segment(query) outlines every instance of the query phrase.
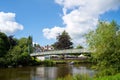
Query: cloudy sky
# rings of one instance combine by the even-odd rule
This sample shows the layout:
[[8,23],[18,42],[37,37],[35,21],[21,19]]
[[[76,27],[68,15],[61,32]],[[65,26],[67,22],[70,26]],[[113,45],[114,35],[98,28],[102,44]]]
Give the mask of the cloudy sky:
[[91,0],[93,1],[87,0],[0,0],[0,30],[1,32],[5,32],[8,35],[14,35],[16,38],[27,37],[30,35],[33,37],[33,41],[38,43],[43,46],[49,44],[51,44],[55,42],[56,36],[64,30],[66,30],[69,34],[71,36],[72,40],[74,43],[74,45],[79,45],[77,44],[85,45],[85,41],[84,34],[85,34],[91,30],[97,29],[96,28],[96,26],[98,22],[98,20],[109,21],[115,20],[120,26],[120,0]]

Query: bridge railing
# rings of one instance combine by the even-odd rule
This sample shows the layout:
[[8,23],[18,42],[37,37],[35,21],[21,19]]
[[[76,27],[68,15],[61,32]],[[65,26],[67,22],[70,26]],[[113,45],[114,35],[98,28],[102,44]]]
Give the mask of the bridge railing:
[[32,53],[31,56],[46,55],[56,55],[63,54],[76,53],[88,53],[92,52],[86,49],[66,49],[64,50],[60,50],[48,51],[42,52]]

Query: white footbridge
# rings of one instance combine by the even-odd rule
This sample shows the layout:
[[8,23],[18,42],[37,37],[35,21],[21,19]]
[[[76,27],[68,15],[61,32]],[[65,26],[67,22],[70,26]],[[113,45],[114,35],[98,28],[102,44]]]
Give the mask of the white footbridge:
[[87,53],[85,54],[90,53],[91,53],[91,51],[87,49],[67,49],[63,50],[56,50],[50,51],[38,52],[32,53],[29,55],[35,57],[40,56],[53,55],[65,55],[76,54],[80,54]]

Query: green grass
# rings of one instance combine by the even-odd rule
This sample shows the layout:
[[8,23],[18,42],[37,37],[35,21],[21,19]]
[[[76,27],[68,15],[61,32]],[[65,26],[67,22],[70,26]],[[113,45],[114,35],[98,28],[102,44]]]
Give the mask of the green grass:
[[82,75],[77,75],[73,76],[69,75],[63,78],[59,78],[56,80],[120,80],[120,73],[112,76],[108,76],[96,78],[91,78],[87,75],[86,74]]
[[120,80],[120,73],[112,76],[109,76],[101,77],[93,79],[94,80]]
[[73,61],[74,61],[75,64],[86,63],[93,63],[91,61],[86,59],[87,60],[80,60],[68,59],[62,59],[58,60],[51,60],[54,62],[58,64],[64,64],[69,63]]
[[74,76],[69,75],[63,78],[59,78],[56,80],[90,80],[90,78],[87,74],[81,75],[78,74]]

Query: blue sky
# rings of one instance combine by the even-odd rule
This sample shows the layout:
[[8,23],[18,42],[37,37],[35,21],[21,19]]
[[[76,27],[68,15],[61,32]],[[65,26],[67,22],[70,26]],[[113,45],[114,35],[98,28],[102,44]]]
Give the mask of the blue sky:
[[[110,0],[106,2],[104,2],[105,5],[105,3],[108,5],[102,6],[104,5],[100,5],[103,3],[101,0],[99,0],[95,3],[101,3],[94,6],[92,6],[98,8],[96,9],[91,9],[89,6],[94,3],[86,4],[89,0],[83,0],[85,1],[79,0],[0,0],[0,8],[1,16],[0,23],[4,25],[2,26],[0,26],[0,30],[8,34],[14,34],[16,38],[27,37],[30,35],[33,37],[33,41],[38,43],[43,46],[49,44],[51,44],[55,42],[56,35],[64,30],[65,30],[69,33],[72,38],[74,38],[73,41],[76,44],[80,44],[84,43],[85,39],[81,36],[90,30],[94,30],[99,19],[102,20],[110,21],[114,19],[119,25],[120,23],[120,4],[117,2],[120,2],[119,0]],[[14,22],[16,23],[15,27],[14,28],[12,27]],[[9,25],[5,23],[7,22],[11,22]],[[87,11],[89,7],[91,11]],[[85,7],[81,7],[82,5],[87,6]],[[7,13],[11,13],[13,15],[11,15]],[[78,27],[80,26],[85,26],[83,27]],[[93,12],[96,11],[98,12]],[[96,0],[92,0],[94,1]]]

